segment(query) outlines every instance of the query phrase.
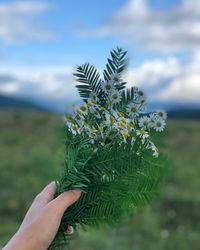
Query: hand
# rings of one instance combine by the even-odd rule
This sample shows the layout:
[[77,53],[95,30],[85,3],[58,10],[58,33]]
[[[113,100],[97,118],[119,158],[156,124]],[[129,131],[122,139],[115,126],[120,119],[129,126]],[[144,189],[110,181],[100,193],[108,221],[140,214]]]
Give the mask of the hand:
[[[56,234],[60,224],[63,214],[68,207],[78,200],[81,194],[80,190],[72,190],[64,193],[54,199],[55,189],[55,182],[52,182],[44,188],[42,192],[38,194],[34,200],[23,221],[18,231],[3,249],[4,250],[42,250],[47,249],[53,240]],[[71,230],[70,226],[68,232]]]

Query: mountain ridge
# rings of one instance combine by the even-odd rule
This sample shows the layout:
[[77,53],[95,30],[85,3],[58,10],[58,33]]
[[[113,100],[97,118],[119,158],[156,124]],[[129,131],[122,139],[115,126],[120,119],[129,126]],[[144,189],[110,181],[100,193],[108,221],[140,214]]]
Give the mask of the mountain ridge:
[[[64,108],[61,110],[56,110],[52,108],[52,106],[47,104],[43,105],[40,103],[38,104],[33,101],[31,101],[24,99],[0,94],[0,108],[3,109],[26,110],[37,111],[41,111],[53,113],[63,114],[64,112],[63,113]],[[175,104],[169,103],[167,106],[167,103],[154,103],[150,104],[150,110],[148,111],[153,111],[158,109],[158,107],[167,111],[169,119],[170,118],[183,118],[200,119],[200,105],[188,104]]]

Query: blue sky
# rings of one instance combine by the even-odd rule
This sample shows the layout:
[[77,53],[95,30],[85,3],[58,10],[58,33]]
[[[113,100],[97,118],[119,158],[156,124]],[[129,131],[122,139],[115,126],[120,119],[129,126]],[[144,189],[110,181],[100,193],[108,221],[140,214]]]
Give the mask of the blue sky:
[[60,1],[47,0],[45,1],[0,1],[0,92],[4,94],[26,98],[47,105],[51,104],[60,109],[71,102],[79,101],[74,85],[72,74],[74,67],[87,61],[97,66],[99,70],[103,69],[110,50],[118,45],[129,51],[130,62],[128,70],[124,77],[128,80],[130,86],[134,84],[148,92],[150,102],[177,103],[200,103],[200,0],[104,0],[98,1],[86,0]]

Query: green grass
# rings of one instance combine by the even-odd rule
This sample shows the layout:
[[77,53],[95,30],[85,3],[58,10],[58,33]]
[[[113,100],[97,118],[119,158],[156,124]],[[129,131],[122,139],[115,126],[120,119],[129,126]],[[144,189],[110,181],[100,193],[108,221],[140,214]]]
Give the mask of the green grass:
[[[164,185],[161,198],[148,207],[135,210],[133,217],[115,230],[111,229],[89,230],[87,233],[82,231],[72,240],[70,249],[82,250],[133,250],[170,250],[179,249],[184,250],[191,249],[195,250],[199,249],[200,243],[200,196],[199,192],[200,188],[200,120],[172,120],[168,122],[168,126],[162,147],[162,151],[170,157],[170,173]],[[57,139],[60,132],[60,128],[62,124],[61,117],[54,115],[32,112],[18,112],[0,111],[0,186],[1,190],[0,195],[1,204],[0,209],[0,219],[1,223],[0,232],[0,245],[6,244],[6,242],[17,229],[33,198],[44,186],[58,176],[59,171],[62,167],[62,162],[63,156],[61,139]]]

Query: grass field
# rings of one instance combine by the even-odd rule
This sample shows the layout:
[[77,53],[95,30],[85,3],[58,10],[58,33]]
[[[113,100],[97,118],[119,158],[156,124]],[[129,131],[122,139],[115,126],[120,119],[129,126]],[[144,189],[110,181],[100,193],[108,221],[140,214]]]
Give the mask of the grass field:
[[[184,250],[191,249],[195,250],[199,249],[200,243],[200,154],[200,120],[169,120],[167,129],[163,144],[162,149],[169,157],[170,161],[170,173],[164,185],[161,198],[150,206],[136,210],[132,219],[120,227],[114,230],[109,229],[103,230],[90,230],[87,232],[81,232],[71,243],[70,249],[83,250],[123,250],[170,250],[179,249]],[[62,123],[61,117],[54,115],[39,113],[0,111],[0,189],[1,187],[0,198],[1,203],[0,210],[0,219],[1,223],[0,232],[0,245],[6,244],[6,242],[17,229],[34,196],[49,182],[56,178],[62,165],[63,154],[62,151],[62,138],[59,136]]]

